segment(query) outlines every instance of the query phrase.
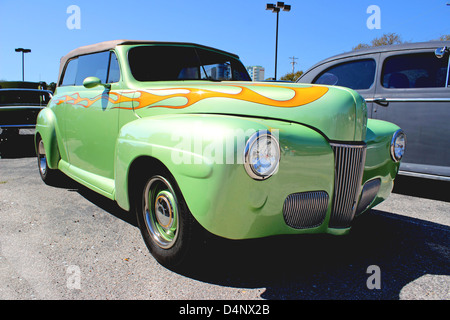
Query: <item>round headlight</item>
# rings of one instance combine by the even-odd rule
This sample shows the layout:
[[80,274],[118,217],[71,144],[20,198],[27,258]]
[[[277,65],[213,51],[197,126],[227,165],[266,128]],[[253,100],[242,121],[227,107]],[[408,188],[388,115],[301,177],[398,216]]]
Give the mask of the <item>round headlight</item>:
[[391,156],[394,161],[397,162],[401,160],[404,154],[406,146],[406,137],[405,133],[401,130],[397,130],[394,134],[391,141]]
[[249,176],[257,180],[261,180],[266,179],[273,175],[277,171],[280,158],[280,150],[278,141],[269,131],[258,131],[249,138],[245,147],[244,154],[244,167]]

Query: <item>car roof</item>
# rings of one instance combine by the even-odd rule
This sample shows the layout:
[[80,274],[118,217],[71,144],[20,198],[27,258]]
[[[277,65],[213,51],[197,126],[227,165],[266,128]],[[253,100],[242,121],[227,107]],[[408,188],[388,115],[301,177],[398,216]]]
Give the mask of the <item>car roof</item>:
[[364,49],[355,50],[348,52],[332,56],[317,63],[310,68],[308,70],[305,74],[309,71],[323,64],[328,62],[345,58],[356,57],[369,54],[387,52],[402,51],[406,50],[425,49],[437,48],[445,46],[450,47],[450,41],[428,41],[430,42],[408,43],[401,44],[395,45],[387,45],[375,47]]
[[67,54],[61,58],[60,64],[59,77],[61,77],[61,73],[67,61],[78,56],[105,51],[111,50],[120,45],[127,45],[150,44],[173,44],[195,46],[204,48],[209,49],[227,54],[239,59],[239,56],[233,53],[228,52],[214,48],[194,43],[184,42],[157,41],[143,40],[123,40],[116,40],[106,41],[94,44],[83,46],[75,49],[71,51]]
[[44,87],[45,83],[46,82],[39,82],[21,81],[0,81],[0,89],[16,88],[19,89],[39,89],[40,86]]

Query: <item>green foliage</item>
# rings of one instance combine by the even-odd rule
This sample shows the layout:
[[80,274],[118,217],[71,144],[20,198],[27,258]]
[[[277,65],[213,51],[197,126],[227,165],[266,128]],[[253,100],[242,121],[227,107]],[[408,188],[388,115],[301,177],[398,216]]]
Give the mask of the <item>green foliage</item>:
[[[378,38],[372,39],[371,44],[361,43],[351,49],[353,50],[357,50],[375,47],[387,45],[400,44],[404,43],[406,42],[402,41],[400,35],[399,35],[395,33],[388,33]],[[449,41],[450,39],[450,34],[440,36],[438,39],[432,40],[435,41]]]
[[291,81],[295,82],[303,73],[303,71],[298,71],[294,73],[291,73],[293,72],[287,74],[283,76],[282,76],[280,80],[284,80]]
[[448,35],[443,35],[437,40],[442,41],[450,41],[450,34],[446,34]]
[[369,44],[361,43],[357,45],[358,46],[352,48],[352,50],[356,50],[368,48],[377,47],[387,45],[400,44],[404,43],[401,39],[400,35],[399,35],[395,33],[387,33],[380,37],[372,40],[370,46]]

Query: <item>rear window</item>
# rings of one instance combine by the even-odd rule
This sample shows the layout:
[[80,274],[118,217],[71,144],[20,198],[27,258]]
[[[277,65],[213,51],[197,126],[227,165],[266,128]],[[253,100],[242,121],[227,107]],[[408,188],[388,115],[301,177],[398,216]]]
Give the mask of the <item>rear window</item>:
[[49,92],[37,90],[26,90],[14,89],[8,90],[2,89],[4,90],[0,90],[0,107],[5,106],[46,106],[48,103],[51,97]]
[[219,81],[226,80],[249,81],[251,80],[245,68],[239,60],[228,55],[217,52],[199,48],[184,46],[142,46],[129,49],[128,58],[131,72],[134,78],[139,81],[159,81],[182,80],[215,80]]
[[446,85],[448,62],[448,55],[444,58],[438,59],[433,52],[428,53],[410,54],[393,56],[386,59],[383,66],[382,77],[381,79],[383,88],[422,88],[445,87]]
[[363,59],[339,64],[331,67],[322,72],[313,82],[314,84],[334,85],[346,87],[356,90],[360,90],[369,89],[374,82],[375,76],[376,64],[373,59]]

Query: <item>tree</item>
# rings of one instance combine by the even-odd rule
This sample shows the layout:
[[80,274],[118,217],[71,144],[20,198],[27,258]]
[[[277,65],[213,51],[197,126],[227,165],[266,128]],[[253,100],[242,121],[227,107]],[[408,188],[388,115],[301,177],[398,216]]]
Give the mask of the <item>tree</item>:
[[49,90],[53,92],[53,94],[56,88],[56,84],[55,82],[51,82],[51,83],[47,85],[47,90]]
[[370,45],[368,44],[361,43],[357,45],[358,46],[352,48],[352,50],[357,50],[367,48],[382,46],[387,45],[400,44],[404,43],[401,39],[400,35],[399,35],[395,33],[387,33],[380,37],[372,40]]
[[283,76],[282,76],[280,80],[284,80],[291,81],[295,82],[303,73],[303,71],[298,71],[294,73],[291,73],[293,72],[287,74]]
[[448,35],[443,35],[437,40],[442,41],[450,41],[450,34],[446,34]]

